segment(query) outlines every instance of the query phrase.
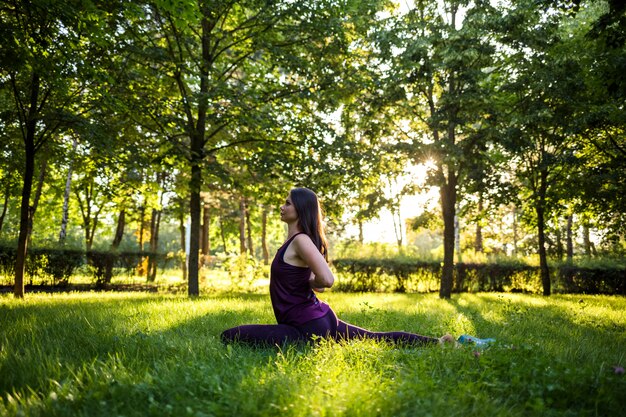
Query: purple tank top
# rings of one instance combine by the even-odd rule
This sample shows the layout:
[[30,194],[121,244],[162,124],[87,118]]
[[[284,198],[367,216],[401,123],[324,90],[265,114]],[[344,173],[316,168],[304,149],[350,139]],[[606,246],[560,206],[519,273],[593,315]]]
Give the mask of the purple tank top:
[[273,309],[278,324],[285,324],[299,326],[311,320],[323,317],[331,309],[328,305],[319,301],[309,284],[311,269],[307,267],[300,267],[287,264],[284,260],[284,255],[289,245],[298,233],[286,241],[278,250],[271,265],[269,290]]

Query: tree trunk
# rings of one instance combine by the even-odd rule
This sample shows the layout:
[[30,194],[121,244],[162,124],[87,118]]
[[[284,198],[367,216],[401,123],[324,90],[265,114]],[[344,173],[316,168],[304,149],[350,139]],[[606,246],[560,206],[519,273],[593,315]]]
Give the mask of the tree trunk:
[[73,140],[72,155],[70,161],[67,175],[63,202],[61,227],[59,235],[59,244],[64,245],[66,237],[66,232],[69,216],[69,202],[71,187],[72,176],[73,166],[73,157],[76,151],[78,141],[75,136]]
[[138,240],[139,247],[139,251],[142,252],[144,251],[144,244],[145,224],[145,206],[142,205],[140,208],[139,229],[139,237],[138,235],[139,241]]
[[161,215],[161,210],[154,209],[152,210],[151,221],[150,246],[150,252],[147,278],[148,282],[155,282],[158,268],[157,258],[158,246]]
[[[208,109],[209,73],[212,52],[210,43],[211,25],[209,18],[212,12],[207,4],[201,3],[200,7],[201,15],[201,56],[199,97],[197,111],[197,121],[194,126],[191,107],[187,107],[188,121],[188,126],[190,137],[190,164],[191,168],[190,191],[190,240],[188,274],[188,296],[199,296],[199,265],[200,239],[199,241],[201,208],[202,168],[205,153],[204,147],[206,132],[206,117]],[[182,75],[178,73],[177,80],[182,98],[187,99],[187,92],[183,85]]]
[[442,212],[444,223],[444,256],[440,289],[440,298],[450,299],[453,286],[454,264],[455,234],[455,228],[454,224],[455,220],[456,192],[456,175],[451,168],[448,168],[448,174],[447,181],[440,189]]
[[538,220],[538,249],[540,261],[540,273],[543,289],[543,295],[549,296],[551,292],[549,270],[547,262],[547,257],[545,245],[545,238],[544,211],[543,207],[538,207],[536,208]]
[[146,210],[144,205],[142,205],[139,210],[139,224],[138,239],[139,251],[141,254],[140,258],[140,262],[137,268],[137,276],[143,276],[145,271],[144,264],[145,266],[143,253],[144,251],[144,245],[145,223],[145,210]]
[[40,169],[38,178],[37,185],[33,198],[33,202],[31,206],[29,219],[28,226],[28,233],[29,243],[32,234],[34,218],[36,212],[38,207],[39,201],[41,197],[46,174],[47,172],[47,166],[48,160],[45,156],[41,162]]
[[79,189],[74,192],[77,199],[81,213],[81,216],[83,220],[83,225],[85,240],[86,250],[91,250],[95,233],[97,226],[99,214],[102,208],[96,210],[92,218],[92,211],[94,199],[94,182],[92,179],[89,183],[85,184],[85,201],[82,200]]
[[462,254],[460,240],[460,223],[459,218],[456,214],[456,210],[455,208],[454,225],[454,232],[455,250],[457,257],[457,261],[458,263],[462,263]]
[[556,246],[556,250],[557,260],[562,261],[564,254],[564,248],[562,240],[563,240],[562,232],[561,227],[560,220],[557,216],[556,222],[555,235],[556,243],[555,241]]
[[583,241],[585,254],[587,257],[591,257],[592,253],[591,249],[590,228],[586,221],[583,225]]
[[262,216],[262,249],[264,265],[269,265],[269,252],[267,242],[267,216],[268,212],[266,207],[263,207]]
[[479,193],[478,208],[478,213],[479,215],[476,224],[476,232],[474,247],[475,252],[482,253],[484,249],[483,243],[482,226],[482,214],[484,209],[483,204],[483,198],[482,193]]
[[84,233],[86,250],[89,251],[91,250],[91,243],[92,241],[90,237],[91,225],[91,221],[90,214],[88,214],[88,216],[84,218]]
[[20,219],[20,227],[16,260],[15,272],[14,293],[15,297],[20,298],[24,298],[24,285],[25,263],[27,252],[27,246],[29,234],[29,221],[31,210],[29,203],[32,189],[32,177],[34,173],[34,159],[29,156],[27,151],[23,186]]
[[125,209],[121,209],[118,218],[115,235],[111,245],[111,250],[117,250],[122,241],[124,233],[125,225],[125,217],[126,213]]
[[250,219],[250,212],[249,207],[246,199],[245,204],[246,229],[247,237],[247,248],[250,255],[250,256],[254,257],[254,248],[252,238],[252,227]]
[[226,255],[228,253],[224,227],[223,221],[223,217],[220,215],[219,219],[220,225],[220,234],[223,246],[223,250]]
[[566,241],[566,260],[569,265],[573,262],[573,236],[572,232],[573,222],[573,215],[570,213],[567,217]]
[[484,252],[484,246],[483,242],[482,229],[480,222],[479,221],[476,225],[476,229],[475,234],[476,232],[474,248],[475,252],[480,253]]
[[517,215],[517,207],[514,206],[513,209],[513,254],[517,256],[518,250],[518,246]]
[[184,215],[184,211],[181,206],[179,214],[179,222],[180,242],[181,250],[183,254],[181,268],[183,275],[183,281],[187,281],[188,277],[187,276],[187,266],[186,235],[185,220]]
[[538,198],[536,204],[536,208],[538,227],[538,249],[540,261],[540,273],[543,289],[543,295],[548,297],[551,293],[551,286],[549,270],[545,245],[546,240],[545,235],[545,214],[547,182],[547,172],[543,169],[540,173],[540,181],[538,193]]
[[122,241],[125,227],[125,209],[122,209],[119,214],[117,224],[116,231],[110,249],[111,253],[107,260],[105,270],[104,279],[104,283],[107,284],[111,282],[113,270],[115,253]]
[[241,256],[246,253],[246,238],[245,234],[246,230],[245,213],[245,202],[243,196],[240,200],[240,207],[239,216],[240,214],[239,223],[239,229],[240,251]]
[[151,211],[150,224],[149,253],[148,258],[147,273],[146,275],[148,283],[153,281],[152,275],[153,271],[154,257],[153,255],[155,246],[155,233],[157,229],[157,222],[158,210],[154,208]]
[[90,232],[89,240],[88,244],[90,249],[92,248],[96,230],[98,225],[99,215],[103,207],[99,207],[94,214]]
[[400,208],[396,209],[392,209],[392,216],[394,229],[394,233],[396,238],[397,245],[399,249],[402,249],[403,240],[402,229],[401,215],[399,209]]
[[190,210],[190,235],[189,250],[188,273],[188,296],[199,296],[199,251],[200,253],[199,243],[201,208],[201,200],[200,191],[202,182],[201,161],[201,143],[197,139],[192,141],[196,150],[195,154],[197,155],[192,164],[191,169]]
[[[441,203],[444,226],[443,239],[444,255],[439,296],[443,299],[451,298],[454,281],[455,224],[458,176],[454,163],[443,164],[441,161],[438,170]],[[440,137],[441,132],[437,129],[433,129],[434,139],[442,144],[444,149],[448,146],[452,147],[456,146],[456,124],[458,108],[453,102],[444,107],[447,118],[445,137]],[[455,73],[451,70],[447,83],[447,90],[451,97],[455,97],[457,87]],[[436,113],[432,88],[429,91],[429,104],[431,117],[435,117]],[[450,10],[451,16],[451,26],[455,27],[456,11],[457,6],[453,5]]]
[[31,209],[30,202],[34,172],[35,152],[36,152],[34,140],[37,122],[37,117],[38,99],[40,83],[38,74],[34,73],[32,77],[29,110],[26,116],[24,141],[25,149],[25,164],[20,213],[20,224],[15,269],[14,296],[18,298],[24,298],[24,284],[25,264],[27,252],[27,244],[29,232],[28,227]]
[[363,223],[362,219],[360,219],[358,220],[359,238],[359,243],[362,244],[363,244],[364,240],[363,227]]
[[210,255],[210,240],[209,236],[210,228],[210,217],[209,204],[205,203],[203,206],[203,215],[202,236],[201,243],[203,259],[203,264],[207,263],[208,256]]
[[7,212],[10,194],[10,186],[8,183],[5,191],[4,200],[4,202],[2,212],[0,215],[0,233],[1,235],[4,220]]

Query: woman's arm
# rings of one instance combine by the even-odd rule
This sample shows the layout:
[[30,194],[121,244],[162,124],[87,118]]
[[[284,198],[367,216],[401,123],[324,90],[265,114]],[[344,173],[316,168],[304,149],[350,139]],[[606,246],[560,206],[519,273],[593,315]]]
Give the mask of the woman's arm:
[[321,287],[316,287],[315,280],[315,275],[312,271],[309,280],[309,284],[311,288],[312,289],[316,292],[324,292],[325,288]]
[[309,282],[312,288],[320,289],[321,288],[330,288],[334,283],[334,276],[327,263],[317,247],[314,244],[308,235],[304,234],[299,234],[293,241],[295,252],[306,264],[313,271]]

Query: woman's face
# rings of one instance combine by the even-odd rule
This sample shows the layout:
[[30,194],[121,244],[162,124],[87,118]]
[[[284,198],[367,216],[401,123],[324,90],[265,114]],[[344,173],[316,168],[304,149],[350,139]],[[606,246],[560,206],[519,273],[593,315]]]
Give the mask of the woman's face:
[[284,204],[280,208],[280,219],[286,223],[290,223],[298,220],[298,216],[295,207],[292,202],[290,194],[286,200]]

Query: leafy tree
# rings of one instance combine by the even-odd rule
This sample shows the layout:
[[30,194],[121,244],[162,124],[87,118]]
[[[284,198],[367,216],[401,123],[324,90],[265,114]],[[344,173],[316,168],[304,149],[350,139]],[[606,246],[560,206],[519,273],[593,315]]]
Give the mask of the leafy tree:
[[0,236],[5,229],[5,220],[9,211],[9,207],[11,203],[19,193],[20,173],[20,166],[18,161],[23,160],[22,151],[18,145],[12,138],[18,133],[13,123],[15,119],[15,113],[12,109],[11,99],[9,90],[3,86],[0,90],[0,197],[0,204],[2,204],[2,208],[0,212]]
[[[312,99],[320,98],[319,92],[329,89],[337,81],[336,68],[340,68],[351,39],[366,22],[362,17],[374,9],[378,2],[287,1],[283,2],[249,1],[207,1],[187,1],[174,3],[162,1],[137,5],[126,31],[137,34],[128,48],[139,50],[138,59],[147,64],[141,71],[145,78],[159,81],[148,93],[155,104],[148,109],[162,134],[186,160],[191,171],[189,189],[190,194],[191,238],[189,265],[189,295],[198,295],[198,252],[200,224],[200,194],[203,184],[203,166],[215,153],[227,147],[263,140],[273,140],[262,133],[282,126],[299,125],[292,115],[303,112],[314,118],[316,112],[324,111],[323,102],[313,105]],[[279,113],[283,108],[279,103],[289,101],[292,111]],[[308,133],[316,126],[307,126],[302,138],[313,138]],[[312,148],[301,144],[300,151]],[[322,136],[317,136],[317,143],[322,143]],[[165,92],[165,97],[158,97],[159,92]]]
[[455,218],[459,187],[466,179],[471,161],[480,158],[481,143],[487,139],[484,130],[488,128],[486,121],[489,114],[487,81],[492,67],[495,50],[490,34],[494,11],[488,2],[451,1],[442,3],[417,1],[414,8],[400,18],[381,40],[381,52],[389,58],[391,68],[388,75],[387,101],[394,102],[395,121],[402,127],[401,120],[408,120],[408,126],[398,132],[402,139],[401,147],[419,162],[433,161],[435,168],[429,175],[429,185],[439,187],[444,225],[444,257],[440,291],[441,298],[449,298],[452,290],[455,241]]
[[[626,208],[626,164],[626,116],[623,108],[626,97],[626,86],[623,75],[626,70],[626,9],[622,1],[611,1],[607,2],[588,2],[588,6],[579,12],[570,32],[570,43],[576,47],[575,53],[584,66],[584,70],[579,73],[585,84],[584,95],[580,100],[582,109],[577,120],[578,137],[581,141],[578,156],[585,168],[580,170],[575,183],[579,185],[573,188],[578,191],[576,208],[587,229],[592,218],[597,219],[597,225],[607,231],[608,236],[617,240],[623,238]],[[589,242],[587,242],[587,253],[591,252]]]
[[[73,118],[85,111],[86,107],[80,105],[96,100],[101,87],[97,82],[108,77],[105,57],[114,50],[108,47],[108,37],[102,29],[106,21],[107,12],[88,0],[75,4],[34,0],[30,1],[4,1],[0,10],[0,31],[3,41],[0,47],[0,78],[3,88],[8,88],[12,93],[24,154],[20,217],[20,227],[15,274],[15,296],[23,297],[24,291],[23,280],[29,230],[33,211],[32,191],[36,156],[61,129],[71,123]],[[114,9],[115,3],[107,3],[107,7]]]
[[569,179],[575,171],[577,146],[575,138],[577,119],[584,111],[580,109],[581,93],[585,91],[583,62],[573,55],[567,24],[574,16],[572,8],[552,4],[538,5],[534,2],[518,2],[502,20],[500,27],[504,35],[499,39],[508,49],[507,64],[498,76],[506,78],[500,91],[509,97],[503,101],[502,121],[506,120],[508,131],[504,134],[502,143],[511,155],[511,165],[522,189],[522,199],[526,201],[526,207],[534,211],[533,222],[537,231],[537,242],[544,296],[550,295],[551,289],[546,247],[546,229],[551,213],[559,213],[562,191],[571,186]]

